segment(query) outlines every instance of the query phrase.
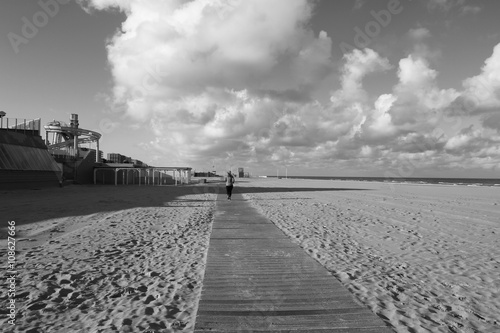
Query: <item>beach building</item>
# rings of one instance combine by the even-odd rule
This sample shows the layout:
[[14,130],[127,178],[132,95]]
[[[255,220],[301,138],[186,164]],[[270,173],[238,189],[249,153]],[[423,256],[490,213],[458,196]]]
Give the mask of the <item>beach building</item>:
[[99,150],[99,141],[102,135],[95,131],[82,128],[79,125],[79,119],[77,114],[71,114],[69,125],[62,121],[54,120],[48,123],[44,126],[45,132],[45,141],[48,150],[58,164],[62,167],[63,177],[64,181],[71,181],[75,183],[84,184],[92,183],[93,179],[93,171],[95,164],[101,163],[102,157],[102,151]]
[[41,119],[32,119],[10,118],[5,117],[5,112],[2,112],[0,118],[0,189],[34,188],[52,186],[58,186],[62,178],[62,167],[53,159],[40,135],[40,131]]
[[159,167],[145,166],[132,163],[104,163],[95,167],[93,173],[94,173],[93,180],[94,184],[121,185],[150,185],[154,186],[171,185],[179,185],[191,183],[191,172],[192,168],[188,167]]
[[80,128],[77,114],[72,114],[69,124],[55,119],[45,125],[45,140],[41,136],[41,119],[29,119],[5,118],[5,112],[0,112],[0,189],[40,187],[45,186],[59,186],[67,182],[82,184],[139,185],[174,185],[189,184],[191,180],[191,167],[155,167],[149,166],[141,161],[118,153],[109,153],[106,160],[102,159],[103,153],[99,148],[100,133],[91,130]]

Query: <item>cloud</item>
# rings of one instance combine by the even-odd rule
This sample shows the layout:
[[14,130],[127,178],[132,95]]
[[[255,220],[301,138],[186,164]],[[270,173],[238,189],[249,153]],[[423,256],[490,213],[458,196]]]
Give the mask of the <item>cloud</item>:
[[433,82],[437,75],[436,71],[429,68],[425,60],[421,58],[416,58],[411,55],[406,58],[400,60],[399,65],[398,75],[400,82],[402,86],[407,87],[411,89],[416,88],[421,88],[430,84]]
[[[172,1],[132,0],[122,2],[106,0],[91,0],[82,4],[91,9],[117,8],[127,13],[127,18],[122,27],[108,45],[108,56],[115,82],[114,93],[116,105],[123,105],[128,115],[140,121],[152,119],[151,125],[158,140],[147,144],[151,147],[174,150],[182,144],[198,154],[224,154],[219,149],[245,148],[243,138],[248,137],[257,146],[267,136],[279,133],[286,136],[272,139],[274,144],[283,141],[292,144],[301,140],[290,139],[299,124],[291,117],[282,117],[284,111],[295,112],[297,103],[308,103],[312,101],[310,94],[334,70],[331,58],[331,40],[323,30],[317,35],[306,25],[312,14],[312,3],[304,0],[277,0],[271,6],[264,0],[249,1],[223,0]],[[175,152],[179,159],[189,159],[188,154]]]
[[[429,64],[430,52],[420,52],[418,48],[394,65],[372,49],[354,50],[344,55],[340,67],[336,68],[331,57],[332,40],[324,31],[316,35],[308,25],[313,11],[312,1],[302,0],[274,0],[272,7],[266,0],[205,0],[181,1],[130,0],[126,1],[89,0],[81,4],[90,10],[115,9],[123,11],[128,16],[121,29],[108,44],[108,57],[114,80],[114,103],[143,129],[152,132],[154,139],[139,144],[141,148],[161,164],[194,165],[215,159],[220,163],[258,166],[289,165],[330,168],[334,165],[345,170],[395,170],[396,175],[408,164],[415,168],[446,167],[460,162],[459,151],[468,151],[468,165],[478,167],[493,141],[475,131],[497,131],[496,125],[477,122],[474,132],[462,131],[469,126],[474,114],[483,115],[492,122],[496,117],[491,110],[499,105],[500,46],[496,47],[479,74],[464,81],[462,91],[440,88],[437,83],[438,71]],[[378,96],[365,89],[364,81],[369,76],[381,72],[396,76],[397,83]],[[430,35],[429,29],[418,27],[408,32],[409,37],[420,46]],[[330,91],[330,101],[320,102],[312,97],[319,91]],[[469,113],[459,112],[457,107],[472,99],[473,110]],[[328,86],[334,74],[338,74],[340,87],[335,90]],[[436,1],[444,7],[449,1]],[[492,155],[494,160],[500,161],[499,155]]]
[[445,146],[446,152],[452,156],[458,157],[462,164],[458,167],[467,168],[479,167],[486,170],[493,170],[498,168],[498,162],[500,159],[500,150],[499,146],[500,142],[500,137],[498,136],[491,135],[483,130],[474,128],[472,125],[471,127],[464,129],[447,141]]
[[112,8],[117,9],[124,12],[130,13],[133,0],[91,0],[93,1],[85,0],[77,0],[77,2],[87,13],[91,13],[94,10],[103,10]]
[[217,94],[227,88],[238,90],[258,90],[284,96],[293,91],[302,91],[302,98],[306,98],[303,88],[309,89],[331,71],[330,51],[331,41],[324,31],[317,37],[304,25],[311,17],[312,5],[305,0],[277,1],[270,7],[266,1],[228,1],[217,0],[177,1],[130,0],[125,2],[94,0],[86,4],[97,9],[119,6],[120,10],[128,11],[128,16],[122,27],[122,33],[117,34],[108,46],[109,60],[112,66],[116,84],[115,97],[128,105],[134,116],[147,116],[155,107],[155,101],[204,94],[208,88]]
[[495,129],[499,134],[500,132],[500,111],[499,113],[497,109],[497,112],[493,112],[485,116],[482,123],[485,128]]
[[474,6],[466,5],[467,6],[463,6],[460,10],[462,15],[474,14],[478,14],[482,9],[482,8],[478,6]]
[[419,26],[420,27],[410,29],[407,34],[412,44],[413,48],[411,52],[412,56],[429,60],[437,60],[441,55],[440,50],[435,48],[430,48],[426,42],[426,40],[431,39],[432,35],[429,29]]
[[445,144],[444,148],[451,151],[462,153],[465,148],[475,148],[475,142],[477,142],[477,139],[481,137],[480,131],[476,130],[472,130],[472,127],[471,127],[464,130],[460,131],[460,133],[450,138]]
[[383,94],[376,100],[374,104],[373,113],[367,117],[367,120],[362,124],[362,129],[364,136],[372,141],[382,138],[392,137],[395,133],[396,129],[392,121],[392,117],[388,111],[390,110],[393,104],[398,98],[391,94]]
[[432,10],[438,9],[439,10],[446,12],[450,11],[453,8],[459,6],[463,6],[465,2],[465,0],[429,0],[428,3],[428,8]]
[[476,5],[472,5],[466,4],[466,0],[429,0],[427,5],[430,10],[439,10],[446,13],[456,10],[460,16],[469,15],[469,14],[473,15],[479,13],[482,9],[482,7]]
[[342,69],[341,83],[342,87],[339,91],[335,92],[331,98],[332,103],[335,105],[340,105],[343,103],[353,101],[361,101],[366,99],[366,93],[362,87],[362,80],[367,75],[374,72],[387,70],[391,68],[391,66],[386,58],[382,58],[374,51],[370,49],[361,50],[355,49],[351,52],[344,55],[345,64]]
[[430,32],[427,28],[421,27],[417,27],[419,28],[410,29],[408,33],[408,34],[412,39],[416,41],[420,41],[431,36]]
[[493,54],[487,59],[486,59],[479,75],[467,79],[462,82],[465,90],[464,97],[476,105],[476,111],[487,111],[493,109],[498,109],[500,106],[500,44],[498,44],[494,47]]

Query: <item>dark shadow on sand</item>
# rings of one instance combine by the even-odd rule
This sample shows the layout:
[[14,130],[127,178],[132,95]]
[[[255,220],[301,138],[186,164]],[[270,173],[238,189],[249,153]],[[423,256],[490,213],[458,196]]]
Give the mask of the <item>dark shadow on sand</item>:
[[[42,222],[47,220],[77,216],[83,216],[100,213],[110,213],[117,211],[145,207],[163,207],[201,205],[202,200],[190,200],[182,197],[194,194],[214,193],[214,189],[210,191],[201,187],[188,185],[176,186],[100,185],[72,185],[62,188],[57,187],[51,188],[12,190],[0,190],[0,215],[2,219],[0,223],[0,239],[6,239],[8,221],[15,221],[17,227],[26,224]],[[17,233],[16,237],[23,237],[22,234]]]
[[[34,190],[18,190],[12,191],[4,190],[0,191],[0,215],[2,219],[0,223],[0,239],[7,239],[7,221],[15,221],[17,226],[59,218],[89,215],[99,213],[109,213],[117,211],[143,207],[164,207],[199,206],[206,200],[183,198],[185,196],[195,194],[225,194],[226,190],[223,182],[210,182],[210,183],[176,186],[96,185],[73,185],[61,188],[45,188]],[[356,188],[333,188],[281,187],[267,187],[263,186],[247,187],[239,187],[236,182],[233,193],[276,193],[332,191],[361,191],[370,189]]]

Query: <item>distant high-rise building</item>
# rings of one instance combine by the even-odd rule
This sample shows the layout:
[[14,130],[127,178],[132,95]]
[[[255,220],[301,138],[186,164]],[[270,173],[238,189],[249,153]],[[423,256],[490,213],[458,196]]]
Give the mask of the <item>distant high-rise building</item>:
[[129,157],[122,155],[118,153],[108,153],[107,156],[107,160],[111,163],[125,163],[127,159],[131,159]]
[[244,168],[238,168],[238,177],[243,178],[244,176]]

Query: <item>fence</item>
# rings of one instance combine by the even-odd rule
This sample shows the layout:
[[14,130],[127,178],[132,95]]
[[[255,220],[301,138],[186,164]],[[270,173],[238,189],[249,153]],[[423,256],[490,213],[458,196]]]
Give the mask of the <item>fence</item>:
[[22,132],[25,134],[40,135],[41,122],[41,118],[34,119],[10,118],[0,117],[0,129],[5,130],[18,132]]

